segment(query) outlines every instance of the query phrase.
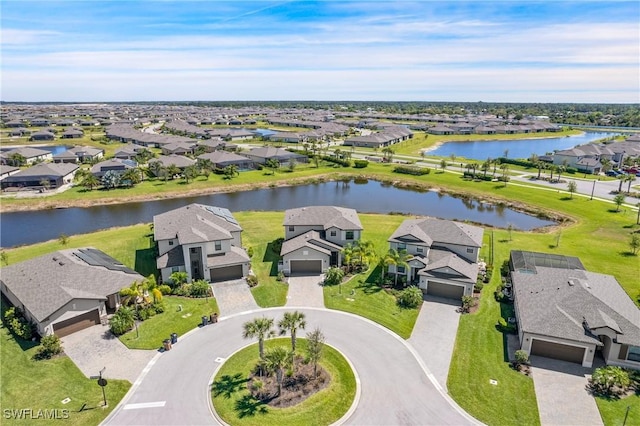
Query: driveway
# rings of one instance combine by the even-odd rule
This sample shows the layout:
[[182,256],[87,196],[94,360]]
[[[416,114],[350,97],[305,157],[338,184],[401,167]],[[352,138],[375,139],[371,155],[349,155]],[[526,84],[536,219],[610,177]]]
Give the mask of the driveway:
[[460,305],[460,301],[430,296],[426,296],[419,314],[411,336],[408,341],[416,350],[441,387],[446,390],[447,378],[459,323],[460,315],[457,310]]
[[227,316],[243,312],[251,311],[259,308],[254,299],[249,286],[245,279],[215,283],[211,285],[215,297],[220,311],[220,316]]
[[159,353],[155,350],[130,350],[112,334],[107,326],[96,325],[61,338],[65,353],[87,377],[98,375],[100,370],[106,367],[103,377],[117,379],[123,379],[134,383],[142,371],[153,357]]
[[324,300],[322,283],[324,279],[322,275],[317,275],[303,276],[290,276],[288,279],[288,289],[286,307],[315,307],[324,308]]
[[[478,423],[458,407],[453,400],[432,383],[415,352],[403,339],[381,326],[353,314],[323,309],[303,309],[309,330],[319,326],[326,337],[326,342],[341,351],[351,362],[359,380],[360,395],[353,414],[346,420],[346,424],[365,425],[463,425]],[[242,323],[259,316],[280,318],[287,309],[273,308],[254,313],[224,318],[215,326],[201,328],[191,333],[170,351],[161,354],[138,385],[134,387],[103,423],[108,425],[207,424],[218,424],[210,411],[210,381],[221,364],[236,351],[252,342],[242,338]]]
[[592,370],[573,363],[536,356],[531,356],[532,371],[541,424],[546,425],[603,425],[595,400],[586,389],[590,375]]

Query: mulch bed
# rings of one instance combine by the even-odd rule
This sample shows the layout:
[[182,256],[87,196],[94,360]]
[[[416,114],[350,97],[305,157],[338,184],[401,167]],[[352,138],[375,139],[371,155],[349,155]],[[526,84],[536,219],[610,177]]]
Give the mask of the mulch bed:
[[278,387],[275,374],[260,376],[260,371],[257,369],[251,374],[247,385],[252,396],[271,407],[284,408],[294,406],[302,402],[314,394],[328,386],[332,378],[319,364],[317,368],[317,378],[314,378],[313,363],[305,363],[302,357],[297,356],[294,362],[295,367],[291,376],[286,372],[283,380],[282,391],[278,396]]

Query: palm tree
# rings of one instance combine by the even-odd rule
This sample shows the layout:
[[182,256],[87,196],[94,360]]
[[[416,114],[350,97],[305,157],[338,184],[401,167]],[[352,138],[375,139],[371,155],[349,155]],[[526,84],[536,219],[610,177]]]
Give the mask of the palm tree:
[[174,164],[170,164],[170,165],[166,167],[166,172],[167,176],[171,178],[173,180],[175,176],[180,174],[181,171],[179,167],[178,167]]
[[560,182],[560,178],[562,173],[565,171],[566,171],[566,166],[562,165],[559,165],[557,169],[557,181]]
[[343,264],[347,266],[349,272],[350,271],[351,271],[354,255],[354,246],[352,243],[348,243],[343,247],[341,251]]
[[163,166],[161,162],[159,161],[153,161],[148,163],[148,169],[154,176],[159,177],[162,173]]
[[233,164],[229,165],[227,165],[224,169],[224,174],[226,179],[231,179],[237,175],[239,175],[238,169],[237,165]]
[[136,184],[140,183],[141,180],[139,168],[131,168],[126,170],[122,173],[120,178],[122,183],[126,183],[128,186],[132,187]]
[[631,174],[626,175],[626,177],[625,179],[628,183],[628,188],[627,193],[630,193],[630,188],[632,183],[636,180],[636,176],[630,173]]
[[384,261],[386,266],[394,265],[394,274],[395,276],[394,285],[397,285],[398,273],[398,269],[401,267],[406,268],[408,265],[407,261],[411,256],[406,250],[402,249],[398,250],[390,249],[386,255]]
[[284,312],[283,319],[279,321],[278,326],[280,330],[280,334],[283,335],[288,331],[289,331],[291,335],[291,339],[292,353],[294,353],[296,349],[296,334],[298,329],[305,329],[306,323],[305,318],[305,314],[298,311],[292,312]]
[[491,167],[491,158],[489,158],[484,162],[482,163],[481,168],[484,174],[485,179],[488,171]]
[[105,189],[111,189],[115,188],[119,186],[121,181],[121,178],[119,173],[113,170],[109,170],[102,176],[101,183]]
[[198,169],[196,165],[192,165],[185,167],[185,168],[182,175],[186,182],[188,184],[191,179],[195,179],[195,178],[198,174]]
[[214,170],[215,166],[211,160],[210,159],[202,158],[198,158],[196,164],[199,170],[201,175],[205,175],[206,172],[206,176],[208,179],[209,174]]
[[278,386],[278,397],[281,393],[282,385],[284,374],[284,370],[292,365],[292,358],[285,347],[280,346],[268,350],[263,357],[265,368],[267,371],[275,373],[276,379]]
[[247,322],[243,324],[243,338],[252,338],[257,337],[259,346],[259,353],[260,359],[264,359],[264,340],[274,335],[272,328],[274,324],[274,320],[271,318],[261,317],[263,318],[256,318],[252,321]]
[[317,365],[321,357],[325,339],[323,334],[319,328],[317,328],[310,333],[307,333],[307,356],[310,362],[312,362],[314,367],[314,378],[317,378]]
[[508,175],[509,164],[507,163],[505,163],[500,166],[503,174],[504,185],[507,186],[508,178],[507,173]]
[[94,188],[100,185],[101,181],[94,175],[90,173],[85,176],[80,185],[90,190],[90,191]]
[[442,159],[440,163],[440,166],[443,172],[444,172],[447,166],[447,161],[444,159]]
[[366,240],[360,240],[355,242],[354,247],[354,256],[358,259],[358,264],[361,268],[365,264],[370,264],[372,260],[376,258],[376,254],[373,242]]
[[538,161],[536,164],[538,171],[537,179],[540,179],[541,177],[541,172],[542,170],[547,168],[547,164],[546,163],[542,161]]
[[8,159],[8,162],[11,166],[18,167],[22,166],[26,164],[26,158],[22,155],[21,154],[16,152],[16,153],[11,154]]

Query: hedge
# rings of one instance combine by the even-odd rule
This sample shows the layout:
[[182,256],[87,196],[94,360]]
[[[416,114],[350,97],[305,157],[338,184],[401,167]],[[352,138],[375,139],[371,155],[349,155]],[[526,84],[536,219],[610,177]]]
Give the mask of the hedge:
[[415,175],[419,176],[422,175],[426,175],[430,173],[430,169],[428,168],[423,168],[415,166],[396,166],[393,170],[393,172],[398,173],[404,174]]

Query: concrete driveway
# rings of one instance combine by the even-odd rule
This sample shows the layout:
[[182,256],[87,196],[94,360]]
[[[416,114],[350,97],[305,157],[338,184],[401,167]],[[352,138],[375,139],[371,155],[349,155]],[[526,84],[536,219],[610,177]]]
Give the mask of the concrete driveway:
[[[414,350],[402,339],[383,327],[353,314],[323,309],[302,309],[307,318],[307,329],[321,328],[326,337],[326,342],[341,351],[351,362],[359,380],[360,395],[353,414],[346,420],[346,424],[365,425],[455,425],[478,424],[430,380]],[[103,423],[111,425],[204,424],[218,424],[210,411],[210,381],[221,364],[236,351],[251,342],[242,338],[242,323],[259,316],[280,318],[287,309],[273,308],[222,319],[215,325],[198,329],[191,333],[170,351],[162,354],[138,384],[134,386],[120,404]]]
[[322,283],[324,279],[324,275],[311,275],[307,276],[297,275],[293,275],[288,278],[288,287],[287,300],[285,306],[290,307],[315,307],[324,308],[324,300]]
[[230,281],[215,283],[211,285],[217,303],[220,310],[220,316],[227,316],[243,312],[251,311],[259,308],[255,300],[245,279],[239,279]]
[[531,356],[532,371],[541,424],[546,425],[579,425],[583,426],[594,425],[603,425],[601,417],[594,398],[586,389],[590,375],[592,370],[573,363],[536,356]]
[[459,323],[460,315],[457,311],[460,305],[460,301],[430,296],[426,296],[419,314],[411,336],[408,341],[417,351],[441,387],[446,390],[447,378]]
[[98,375],[100,370],[106,367],[103,377],[117,379],[123,379],[134,383],[140,374],[152,358],[159,353],[155,350],[130,350],[117,338],[110,332],[108,326],[96,325],[61,338],[65,353],[87,377]]

